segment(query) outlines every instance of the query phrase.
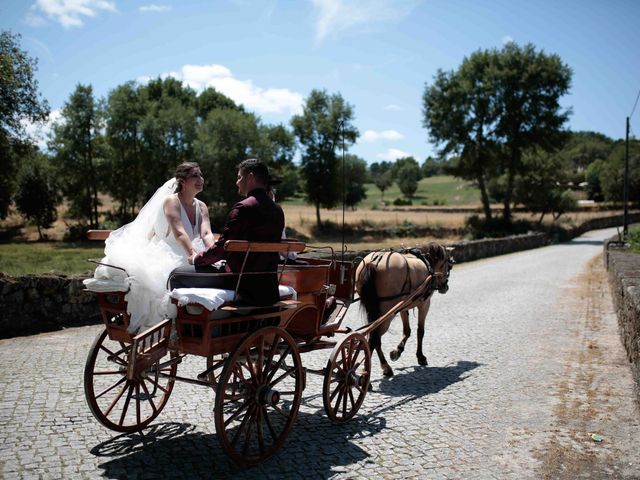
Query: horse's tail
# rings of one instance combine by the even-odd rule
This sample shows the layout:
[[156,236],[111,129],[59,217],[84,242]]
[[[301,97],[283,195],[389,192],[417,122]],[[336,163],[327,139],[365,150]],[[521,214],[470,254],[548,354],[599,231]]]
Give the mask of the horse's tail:
[[367,315],[367,321],[369,324],[375,321],[380,315],[380,303],[375,284],[377,272],[375,265],[373,263],[369,263],[364,266],[362,271],[360,274],[360,297],[361,309],[364,309]]

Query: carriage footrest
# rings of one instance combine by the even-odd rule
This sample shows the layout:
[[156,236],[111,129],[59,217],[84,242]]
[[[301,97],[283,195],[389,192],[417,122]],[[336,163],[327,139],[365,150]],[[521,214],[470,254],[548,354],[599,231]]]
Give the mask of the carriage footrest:
[[170,334],[171,330],[171,320],[167,319],[139,334],[134,337],[131,352],[127,375],[130,380],[142,374],[167,354]]

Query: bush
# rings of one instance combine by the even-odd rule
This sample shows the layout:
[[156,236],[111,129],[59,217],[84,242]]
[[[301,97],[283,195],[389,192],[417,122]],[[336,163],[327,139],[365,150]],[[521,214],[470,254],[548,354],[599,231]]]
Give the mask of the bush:
[[412,201],[409,199],[400,198],[396,198],[393,202],[393,205],[396,206],[408,206],[412,205]]
[[502,217],[496,217],[488,220],[477,215],[469,216],[465,221],[465,229],[471,239],[494,238],[499,238],[512,235],[524,234],[535,229],[531,223],[525,220],[520,220],[510,223],[506,223]]
[[640,226],[637,226],[629,228],[627,241],[628,241],[630,245],[631,251],[638,253],[640,253]]

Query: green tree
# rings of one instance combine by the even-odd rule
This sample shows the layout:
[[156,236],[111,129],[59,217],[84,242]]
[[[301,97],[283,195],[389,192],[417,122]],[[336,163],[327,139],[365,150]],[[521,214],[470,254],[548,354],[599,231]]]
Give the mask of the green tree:
[[54,151],[63,193],[70,203],[69,217],[87,221],[92,228],[96,228],[99,222],[98,211],[99,201],[98,194],[100,182],[99,165],[104,155],[104,139],[102,135],[104,124],[104,105],[94,99],[92,86],[78,84],[63,108],[62,113],[62,121],[53,127],[53,137],[49,144],[49,148]]
[[407,157],[396,160],[395,171],[395,175],[396,181],[400,190],[405,197],[410,200],[412,199],[418,187],[418,183],[421,177],[420,167],[413,157]]
[[[603,170],[600,179],[605,200],[616,202],[623,201],[624,197],[624,168],[625,146],[624,141],[618,141],[615,144]],[[629,201],[636,202],[640,200],[640,141],[636,140],[630,140],[629,145]]]
[[162,79],[155,79],[140,88],[141,101],[146,105],[144,118],[141,123],[143,145],[142,160],[145,166],[145,193],[143,197],[147,198],[172,175],[177,165],[194,159],[194,144],[196,136],[197,123],[196,118],[196,105],[197,99],[195,91],[188,87],[184,87],[180,81],[170,77]]
[[443,170],[442,164],[435,159],[431,157],[427,157],[423,163],[421,167],[421,173],[423,178],[426,178],[442,174]]
[[563,127],[571,111],[561,111],[559,100],[569,89],[572,72],[557,55],[549,55],[537,51],[531,43],[522,48],[512,42],[500,50],[477,51],[467,58],[456,72],[438,72],[432,86],[426,86],[423,98],[424,113],[423,124],[429,131],[432,142],[442,146],[441,155],[458,154],[460,159],[454,170],[459,177],[475,180],[480,189],[485,216],[490,220],[491,214],[487,185],[488,180],[504,175],[503,216],[506,223],[511,223],[511,208],[516,177],[524,170],[523,155],[530,150],[554,151],[567,139]]
[[345,155],[344,176],[343,184],[345,189],[344,198],[345,205],[354,210],[357,204],[366,198],[366,189],[364,185],[366,177],[367,169],[366,161],[355,155]]
[[562,168],[562,157],[558,155],[542,153],[538,154],[530,152],[523,157],[523,172],[517,177],[514,195],[516,202],[521,203],[531,212],[540,214],[538,223],[541,224],[545,215],[550,213],[556,221],[564,213],[575,209],[577,205],[575,198],[567,188],[567,171]]
[[384,202],[384,191],[388,189],[393,183],[393,179],[392,162],[384,161],[379,163],[375,162],[370,166],[370,174],[374,184],[381,192],[381,202]]
[[331,208],[339,202],[339,164],[336,153],[344,144],[345,149],[354,144],[358,136],[358,130],[352,125],[353,113],[353,108],[338,94],[329,95],[325,90],[312,90],[305,102],[302,115],[294,115],[291,121],[294,132],[302,148],[301,163],[301,171],[305,186],[306,199],[316,207],[316,218],[318,227],[321,227],[320,207]]
[[462,64],[456,72],[446,72],[438,70],[432,86],[426,85],[423,97],[423,126],[428,129],[431,140],[434,144],[440,146],[440,157],[454,157],[449,164],[450,173],[467,180],[475,181],[479,188],[485,217],[490,220],[492,216],[487,182],[496,174],[496,143],[492,136],[492,125],[496,122],[497,112],[494,89],[495,82],[492,77],[494,58],[489,52],[478,51],[463,60]]
[[29,57],[27,53],[20,48],[20,34],[13,34],[9,31],[0,31],[0,218],[6,218],[13,193],[16,187],[17,168],[20,161],[29,151],[28,142],[22,122],[41,122],[46,120],[49,114],[49,105],[40,95],[38,91],[38,83],[34,76],[37,69],[37,60]]
[[196,114],[201,121],[204,121],[212,110],[223,109],[238,110],[236,111],[244,112],[244,108],[235,104],[235,102],[228,97],[218,91],[214,88],[209,87],[201,92],[197,97],[196,104]]
[[145,175],[145,166],[143,162],[144,141],[142,127],[142,123],[147,111],[147,105],[140,93],[139,87],[133,82],[128,82],[117,87],[109,93],[106,114],[107,123],[106,134],[109,149],[107,153],[107,159],[103,171],[106,192],[119,204],[116,216],[122,225],[134,217],[137,209],[144,201],[147,188],[144,181]]
[[236,185],[237,165],[244,159],[254,157],[260,158],[263,146],[257,119],[254,115],[230,109],[217,109],[211,111],[204,122],[198,127],[195,148],[207,180],[207,187],[202,197],[221,203],[225,212],[239,200]]
[[18,185],[14,200],[18,209],[30,223],[36,225],[40,241],[45,238],[41,230],[50,228],[57,218],[57,207],[62,200],[53,170],[47,156],[37,151],[32,151],[23,164],[18,179]]

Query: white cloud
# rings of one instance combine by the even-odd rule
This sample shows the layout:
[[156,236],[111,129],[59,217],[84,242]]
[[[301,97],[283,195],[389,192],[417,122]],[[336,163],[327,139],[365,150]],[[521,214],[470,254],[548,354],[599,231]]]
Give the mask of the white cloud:
[[141,13],[158,12],[167,12],[172,10],[172,6],[165,5],[147,4],[149,5],[144,5],[139,7],[138,9]]
[[384,110],[391,111],[400,111],[403,109],[397,105],[393,104],[390,104],[386,106],[385,105]]
[[46,23],[42,15],[51,20],[61,24],[64,28],[75,27],[79,27],[83,25],[83,17],[95,17],[100,10],[116,12],[115,2],[107,0],[36,0],[27,14],[26,21],[30,26],[39,26]]
[[27,135],[35,144],[39,146],[41,150],[46,150],[47,146],[46,144],[53,127],[53,125],[63,121],[61,109],[51,111],[47,120],[41,123],[33,123],[29,121],[21,121],[22,125]]
[[399,158],[407,157],[412,156],[411,154],[395,148],[390,148],[385,152],[377,154],[376,157],[380,159],[390,161],[394,161]]
[[317,13],[316,30],[316,43],[321,43],[329,36],[357,27],[365,27],[377,23],[399,21],[408,15],[422,0],[311,0]]
[[[182,81],[187,85],[198,91],[211,87],[224,94],[239,104],[243,105],[249,110],[259,113],[271,113],[292,115],[302,113],[303,95],[285,88],[264,88],[254,85],[251,80],[242,80],[235,78],[230,70],[222,65],[213,64],[209,65],[184,65],[179,72],[170,72],[159,75],[163,78],[169,76]],[[139,80],[143,80],[147,77],[140,77]]]
[[512,37],[507,35],[502,38],[502,44],[505,45],[514,41]]
[[378,132],[373,130],[368,130],[364,132],[362,137],[362,141],[367,142],[374,142],[378,140],[399,140],[404,138],[405,136],[395,130],[387,130]]

